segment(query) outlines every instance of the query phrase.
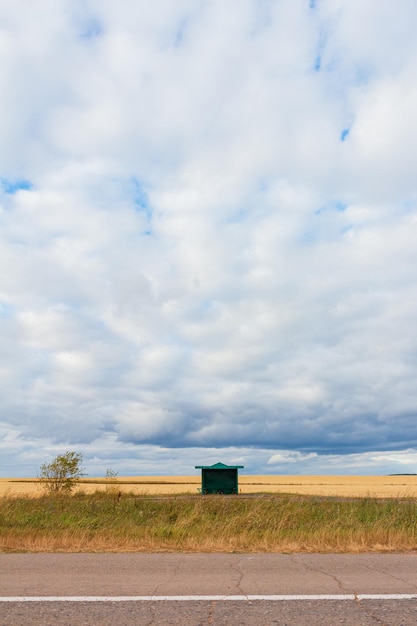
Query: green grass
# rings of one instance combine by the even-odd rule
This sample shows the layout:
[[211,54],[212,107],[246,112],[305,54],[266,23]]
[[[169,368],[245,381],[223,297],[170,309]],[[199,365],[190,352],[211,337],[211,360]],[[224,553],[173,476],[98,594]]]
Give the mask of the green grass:
[[201,496],[160,498],[126,495],[119,501],[112,494],[98,493],[91,495],[28,497],[5,497],[0,499],[0,551],[106,551],[279,552],[283,551],[328,552],[392,551],[413,550],[417,548],[417,502],[412,499],[339,499],[292,496],[275,496],[247,498],[239,496]]

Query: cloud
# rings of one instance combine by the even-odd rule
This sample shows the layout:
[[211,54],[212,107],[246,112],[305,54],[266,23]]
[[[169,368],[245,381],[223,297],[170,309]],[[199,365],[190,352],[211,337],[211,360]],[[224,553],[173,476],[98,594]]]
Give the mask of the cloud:
[[295,463],[299,464],[304,461],[317,458],[317,453],[303,454],[298,451],[283,451],[282,453],[278,453],[273,455],[268,461],[268,465],[285,464],[285,465]]
[[[250,459],[250,472],[285,471],[286,465],[337,472],[337,465],[371,471],[392,468],[417,447],[415,431],[416,401],[416,188],[413,164],[416,160],[415,79],[417,50],[412,24],[417,11],[413,2],[405,0],[401,12],[389,2],[260,2],[231,3],[158,0],[156,4],[88,0],[69,6],[38,0],[22,11],[18,4],[1,7],[0,86],[3,96],[0,121],[0,341],[1,419],[5,441],[13,441],[13,457],[4,472],[16,472],[15,458],[32,474],[50,451],[79,445],[97,469],[104,451],[122,464],[121,473],[172,462],[184,470],[184,460],[207,463],[201,456]],[[144,450],[150,464],[135,463]]]

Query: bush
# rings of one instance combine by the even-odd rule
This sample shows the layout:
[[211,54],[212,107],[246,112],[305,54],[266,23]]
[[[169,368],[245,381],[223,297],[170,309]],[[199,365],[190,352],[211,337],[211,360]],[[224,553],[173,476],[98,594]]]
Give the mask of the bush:
[[82,454],[73,451],[69,451],[61,455],[58,455],[52,462],[42,464],[38,476],[39,480],[47,492],[52,494],[63,493],[70,493],[78,480],[83,476],[81,465],[82,461]]

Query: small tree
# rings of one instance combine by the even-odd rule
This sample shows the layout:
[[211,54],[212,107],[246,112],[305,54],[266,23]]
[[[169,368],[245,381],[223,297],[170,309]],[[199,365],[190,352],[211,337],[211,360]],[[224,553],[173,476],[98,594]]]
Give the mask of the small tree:
[[113,497],[115,504],[120,501],[121,496],[121,492],[119,488],[118,479],[118,472],[110,468],[106,470],[105,482],[106,480],[106,493]]
[[106,483],[106,492],[113,494],[118,491],[118,472],[110,468],[109,467],[106,471],[105,479]]
[[50,463],[45,463],[41,465],[38,478],[46,491],[52,494],[70,493],[78,480],[83,476],[81,465],[83,457],[81,453],[69,451],[61,455],[59,455]]

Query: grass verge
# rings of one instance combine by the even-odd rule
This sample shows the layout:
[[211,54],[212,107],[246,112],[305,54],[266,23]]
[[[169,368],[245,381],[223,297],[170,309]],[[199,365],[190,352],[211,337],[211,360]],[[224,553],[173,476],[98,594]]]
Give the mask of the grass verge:
[[0,551],[38,552],[330,552],[408,551],[417,549],[417,502],[413,499],[394,499],[384,500],[371,498],[343,499],[291,496],[275,496],[247,498],[240,496],[205,496],[157,498],[125,495],[119,500],[113,494],[98,492],[94,494],[77,494],[72,496],[16,497],[4,497],[0,499]]

